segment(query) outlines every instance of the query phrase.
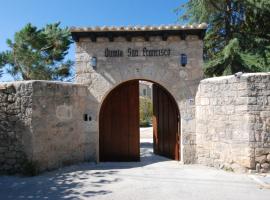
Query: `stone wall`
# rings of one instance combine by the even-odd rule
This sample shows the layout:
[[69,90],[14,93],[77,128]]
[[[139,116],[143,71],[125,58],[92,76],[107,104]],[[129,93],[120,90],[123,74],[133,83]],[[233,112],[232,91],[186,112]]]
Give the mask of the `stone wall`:
[[249,116],[248,127],[250,135],[250,145],[251,151],[253,155],[252,160],[261,171],[265,172],[270,169],[270,73],[263,73],[261,74],[255,74],[247,77],[247,84],[248,90],[246,95],[248,96],[248,108]]
[[32,125],[31,127],[32,119],[31,113],[32,101],[32,84],[28,82],[23,84],[19,83],[1,84],[0,87],[0,173],[14,173],[22,171],[22,168],[25,163],[28,156],[31,156],[32,134]]
[[[89,86],[74,84],[43,81],[27,81],[23,82],[0,83],[0,173],[12,173],[21,172],[27,164],[32,163],[40,171],[57,168],[69,164],[84,161],[95,161],[98,157],[98,111],[100,104],[96,97],[89,92]],[[269,170],[270,158],[270,73],[259,73],[255,74],[244,74],[240,77],[230,76],[201,80],[196,97],[196,106],[192,97],[180,101],[182,134],[181,136],[183,163],[193,163],[197,160],[201,164],[222,168],[227,170],[242,171],[249,169],[255,169],[265,172]]]
[[[26,81],[24,82],[4,83],[0,85],[0,116],[1,120],[0,125],[0,153],[1,171],[7,173],[21,172],[25,164],[30,163],[40,171],[56,168],[65,165],[82,161],[94,160],[96,156],[95,147],[97,143],[96,137],[91,132],[91,127],[95,126],[93,123],[95,116],[91,114],[90,104],[94,104],[92,99],[86,86],[74,84],[52,82],[40,81]],[[93,120],[84,121],[85,114],[92,118]]]
[[207,79],[201,81],[196,98],[196,131],[197,159],[199,163],[221,168],[237,171],[244,171],[247,169],[254,169],[257,163],[266,170],[269,165],[264,163],[270,162],[268,154],[270,153],[269,144],[270,130],[269,132],[270,120],[270,104],[269,100],[270,90],[270,74],[265,73],[263,74],[244,74],[240,77],[231,76]]
[[[33,160],[37,161],[41,170],[57,168],[66,165],[82,161],[95,160],[96,154],[94,147],[98,144],[97,138],[91,131],[93,126],[95,126],[95,117],[91,112],[91,107],[95,104],[92,99],[86,86],[75,84],[48,82],[41,81],[33,83],[32,114],[32,126],[35,136],[33,139]],[[88,120],[84,122],[84,115],[88,114]],[[89,117],[91,117],[91,121],[89,121]]]
[[[184,41],[180,37],[174,36],[169,36],[165,42],[160,36],[150,37],[148,41],[141,37],[132,37],[131,42],[122,37],[116,37],[111,43],[108,38],[98,37],[96,42],[92,42],[90,38],[81,38],[76,44],[76,82],[87,85],[91,94],[97,100],[93,111],[97,117],[95,132],[98,138],[98,117],[100,108],[108,93],[118,85],[126,81],[135,79],[144,80],[148,80],[161,85],[169,91],[177,102],[180,111],[182,128],[181,133],[182,140],[181,149],[181,161],[184,163],[192,163],[196,162],[195,134],[195,111],[194,102],[195,96],[199,82],[202,78],[202,61],[203,42],[196,35],[188,35]],[[106,57],[104,52],[106,48],[111,49],[119,49],[126,53],[129,48],[142,50],[143,48],[154,49],[169,48],[171,51],[170,56],[161,57],[157,56],[148,57],[140,55],[136,57],[129,57],[125,54],[123,57]],[[184,67],[180,65],[180,56],[184,52],[188,58],[188,64]],[[97,66],[93,67],[90,62],[92,56],[97,58]],[[98,145],[96,150],[98,153]]]

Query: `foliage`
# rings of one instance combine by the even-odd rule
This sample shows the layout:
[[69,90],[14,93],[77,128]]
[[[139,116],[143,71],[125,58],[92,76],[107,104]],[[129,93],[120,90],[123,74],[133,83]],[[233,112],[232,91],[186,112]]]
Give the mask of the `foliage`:
[[7,45],[11,49],[0,53],[0,66],[8,66],[8,73],[12,75],[15,79],[32,80],[63,80],[71,76],[71,69],[73,62],[69,60],[64,61],[65,56],[68,52],[69,47],[72,42],[70,33],[68,28],[60,28],[60,23],[56,23],[52,24],[48,24],[43,28],[39,29],[31,24],[27,24],[23,29],[15,33],[14,41],[7,39]]
[[235,39],[230,40],[229,45],[225,46],[223,50],[217,54],[216,59],[210,60],[206,64],[205,70],[205,74],[209,75],[219,75],[217,76],[225,75],[229,75],[240,71],[249,72],[253,72],[264,71],[260,67],[256,61],[256,60],[261,59],[254,55],[247,53],[243,53],[240,48],[238,38],[233,38]]
[[152,100],[148,97],[140,97],[140,111],[139,109],[140,115],[140,126],[145,127],[150,126],[152,121],[153,109]]
[[206,76],[218,76],[231,74],[240,71],[247,72],[270,71],[270,32],[269,34],[270,26],[270,0],[190,0],[178,9],[184,12],[179,19],[187,20],[191,23],[198,22],[198,23],[207,22],[208,26],[204,43],[204,58],[205,60],[204,69]]

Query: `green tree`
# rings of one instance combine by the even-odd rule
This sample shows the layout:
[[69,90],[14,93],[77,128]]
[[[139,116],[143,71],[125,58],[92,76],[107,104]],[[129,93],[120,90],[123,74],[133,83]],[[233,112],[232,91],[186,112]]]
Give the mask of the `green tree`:
[[270,63],[270,36],[269,32],[270,28],[270,0],[190,0],[177,10],[183,12],[180,18],[182,20],[186,20],[191,23],[200,23],[204,22],[209,23],[204,42],[204,60],[205,58],[204,71],[206,76],[215,76],[228,75],[239,71],[246,72],[270,71],[269,61]]
[[14,41],[7,39],[7,45],[11,49],[0,53],[0,66],[2,67],[7,66],[7,72],[12,75],[14,79],[33,80],[69,80],[72,70],[71,69],[73,62],[69,60],[65,61],[64,59],[72,42],[71,35],[68,28],[60,28],[60,23],[55,23],[53,24],[48,24],[43,28],[39,29],[31,24],[27,24],[23,29],[15,33]]
[[1,68],[3,67],[1,65],[0,68],[0,79],[2,76],[3,72]]
[[140,97],[140,126],[150,126],[151,121],[152,121],[153,112],[153,108],[152,101],[149,97]]

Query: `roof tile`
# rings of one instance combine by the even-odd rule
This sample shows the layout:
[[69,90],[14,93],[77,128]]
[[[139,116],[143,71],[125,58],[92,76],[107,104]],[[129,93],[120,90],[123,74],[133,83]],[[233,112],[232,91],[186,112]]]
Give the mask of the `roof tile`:
[[70,30],[72,32],[97,32],[116,31],[124,31],[122,32],[129,31],[142,31],[161,30],[180,30],[199,29],[205,29],[207,28],[207,24],[205,23],[200,23],[202,24],[183,25],[176,25],[178,24],[173,25],[169,25],[151,26],[147,26],[149,25],[143,26],[137,26],[139,25],[133,26],[117,26],[119,27],[113,26],[105,26],[99,27],[101,26],[91,27],[71,27]]

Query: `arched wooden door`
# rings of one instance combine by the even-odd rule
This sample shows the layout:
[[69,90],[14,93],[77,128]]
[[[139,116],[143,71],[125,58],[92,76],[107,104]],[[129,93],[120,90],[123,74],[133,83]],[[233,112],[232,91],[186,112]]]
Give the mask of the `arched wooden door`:
[[139,138],[139,81],[137,80],[126,82],[120,85],[111,91],[106,98],[103,103],[100,111],[99,124],[99,147],[100,161],[140,161]]
[[179,112],[178,107],[172,96],[163,88],[157,84],[153,84],[153,119],[154,149],[154,153],[172,159],[176,160],[180,160],[180,146],[179,142],[180,132],[180,116]]

